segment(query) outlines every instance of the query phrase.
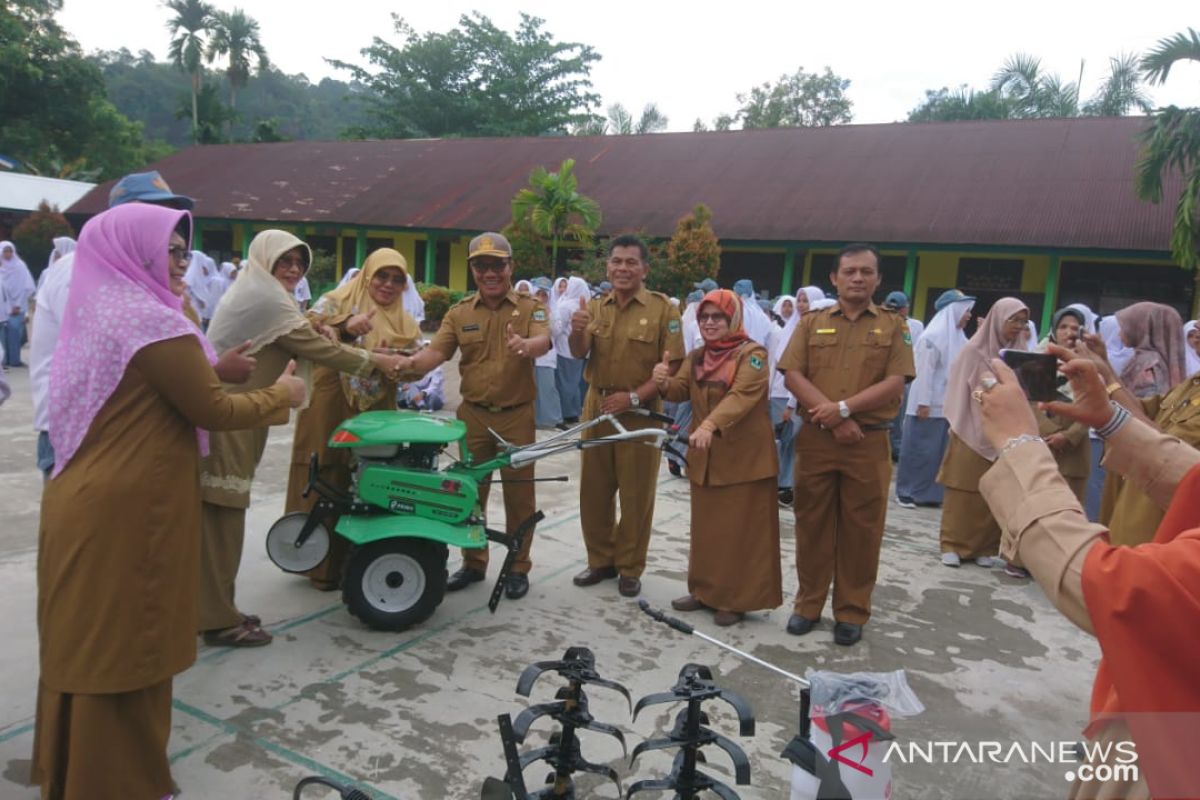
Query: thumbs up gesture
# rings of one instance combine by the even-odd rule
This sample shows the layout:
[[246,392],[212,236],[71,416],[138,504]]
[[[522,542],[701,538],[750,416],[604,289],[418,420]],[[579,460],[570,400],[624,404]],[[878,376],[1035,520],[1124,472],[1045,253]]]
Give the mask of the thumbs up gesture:
[[528,353],[528,346],[525,339],[517,335],[511,323],[506,326],[506,343],[509,350],[514,356],[521,357],[526,357]]
[[363,336],[370,332],[373,328],[372,319],[378,311],[374,308],[364,314],[358,314],[349,318],[345,324],[345,330],[350,334],[354,336]]
[[655,365],[652,372],[652,377],[655,383],[661,391],[665,390],[670,374],[670,360],[668,351],[664,351],[661,362]]
[[275,383],[284,387],[288,390],[290,407],[297,408],[304,403],[306,396],[306,388],[304,380],[295,376],[296,366],[295,360],[290,360],[282,373]]
[[571,328],[573,333],[581,333],[586,330],[591,321],[591,317],[587,307],[587,301],[584,297],[579,299],[579,309],[573,312],[571,318]]

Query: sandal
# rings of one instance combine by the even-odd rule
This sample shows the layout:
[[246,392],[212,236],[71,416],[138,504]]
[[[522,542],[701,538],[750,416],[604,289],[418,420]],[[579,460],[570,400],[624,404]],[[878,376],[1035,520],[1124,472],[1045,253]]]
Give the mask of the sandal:
[[241,614],[241,623],[243,626],[256,627],[262,627],[262,621],[260,617],[256,615]]
[[236,648],[264,646],[270,644],[273,639],[272,635],[261,627],[243,623],[243,624],[224,629],[205,631],[203,635],[203,639],[206,645],[217,647],[231,647]]

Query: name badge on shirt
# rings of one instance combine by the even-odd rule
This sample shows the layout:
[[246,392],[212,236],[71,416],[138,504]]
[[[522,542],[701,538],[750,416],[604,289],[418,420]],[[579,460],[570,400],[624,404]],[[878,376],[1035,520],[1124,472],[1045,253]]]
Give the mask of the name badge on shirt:
[[480,330],[480,324],[476,323],[472,323],[463,326],[463,332],[472,332]]
[[826,329],[819,329],[815,332],[818,334],[834,334],[837,332],[835,328],[828,328]]

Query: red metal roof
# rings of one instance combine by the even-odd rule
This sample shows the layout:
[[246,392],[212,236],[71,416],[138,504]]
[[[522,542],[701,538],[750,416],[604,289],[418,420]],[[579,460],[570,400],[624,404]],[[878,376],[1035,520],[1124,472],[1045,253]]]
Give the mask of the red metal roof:
[[[457,231],[497,230],[510,220],[510,200],[538,164],[553,170],[564,158],[575,158],[580,190],[601,204],[604,232],[640,229],[654,236],[670,236],[678,219],[701,201],[713,209],[715,230],[723,240],[959,244],[1167,251],[1174,199],[1156,206],[1138,200],[1132,187],[1137,135],[1147,125],[1146,118],[1074,118],[1068,119],[872,125],[633,136],[306,142],[189,147],[155,164],[175,191],[196,197],[198,217],[345,224]],[[71,212],[96,213],[105,207],[110,183],[105,183],[72,206]],[[1182,184],[1172,178],[1166,197],[1176,198]]]

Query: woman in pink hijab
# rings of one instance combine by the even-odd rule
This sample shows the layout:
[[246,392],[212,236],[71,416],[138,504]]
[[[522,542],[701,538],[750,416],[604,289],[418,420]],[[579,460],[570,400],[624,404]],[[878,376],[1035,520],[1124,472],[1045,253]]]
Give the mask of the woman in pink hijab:
[[945,487],[940,533],[940,543],[943,565],[957,567],[966,560],[985,568],[1000,566],[1003,562],[996,557],[999,549],[1001,530],[979,491],[979,482],[998,455],[984,434],[979,403],[972,397],[983,375],[991,373],[991,360],[997,358],[1002,349],[1015,347],[1027,329],[1029,310],[1021,300],[1009,297],[998,300],[950,365],[943,408],[951,430],[950,440],[937,480]]
[[170,729],[172,678],[194,662],[200,547],[199,461],[208,444],[205,431],[265,425],[304,401],[304,382],[286,375],[274,387],[235,396],[225,394],[211,366],[216,357],[197,327],[182,314],[191,220],[189,213],[145,204],[124,204],[98,215],[84,226],[51,370],[49,393],[50,434],[57,456],[54,473],[44,490],[37,565],[40,668],[32,775],[46,798],[164,798],[174,791],[166,751]]

